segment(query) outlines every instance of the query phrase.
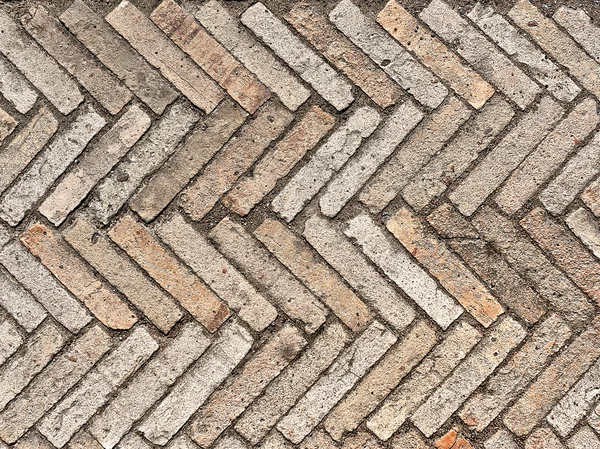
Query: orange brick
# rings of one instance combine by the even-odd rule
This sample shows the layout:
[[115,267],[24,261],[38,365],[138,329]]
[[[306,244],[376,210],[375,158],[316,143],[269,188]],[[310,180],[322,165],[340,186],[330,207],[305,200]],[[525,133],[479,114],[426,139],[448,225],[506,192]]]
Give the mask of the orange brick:
[[451,449],[456,442],[457,438],[457,434],[456,430],[452,429],[450,431],[434,443],[435,449]]

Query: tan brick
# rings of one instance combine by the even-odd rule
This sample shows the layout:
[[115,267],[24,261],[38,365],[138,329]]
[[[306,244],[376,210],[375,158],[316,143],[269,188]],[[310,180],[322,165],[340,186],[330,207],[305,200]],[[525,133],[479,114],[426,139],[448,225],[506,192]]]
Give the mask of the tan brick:
[[14,66],[4,59],[0,60],[0,77],[3,81],[0,87],[0,93],[13,104],[16,110],[22,114],[29,112],[36,102],[38,98],[38,93],[34,90],[26,79]]
[[359,432],[345,439],[342,448],[345,449],[384,449],[384,446],[379,443],[380,442],[366,431],[359,431]]
[[29,333],[33,331],[44,319],[47,315],[46,311],[35,299],[32,294],[26,290],[7,273],[4,269],[0,269],[0,289],[3,293],[0,297],[0,305]]
[[67,447],[69,449],[102,449],[102,447],[87,431],[83,430],[79,432],[72,438]]
[[23,343],[23,339],[18,330],[18,326],[14,324],[9,319],[5,319],[0,325],[0,366],[13,354],[14,354]]
[[325,421],[324,426],[330,435],[339,442],[347,432],[353,432],[366,416],[370,414],[376,407],[402,380],[420,361],[436,343],[436,336],[432,326],[423,321],[418,321],[405,337],[395,347],[391,348],[372,370],[364,377],[347,397],[336,406]]
[[116,243],[156,281],[202,324],[212,333],[231,315],[229,309],[205,284],[177,259],[163,248],[153,235],[131,215],[125,215],[109,231],[108,236]]
[[401,431],[397,432],[391,442],[391,449],[404,449],[408,448],[413,449],[428,449],[431,447],[427,445],[421,436],[418,431],[413,428],[406,431]]
[[0,108],[0,143],[2,143],[14,130],[17,127],[18,123],[11,115],[7,113],[4,109]]
[[600,177],[599,177],[588,185],[581,195],[582,201],[589,207],[596,217],[600,217]]
[[236,101],[251,114],[270,97],[269,91],[242,65],[224,48],[205,31],[195,20],[192,15],[188,13],[173,0],[165,0],[150,14],[150,19],[184,51]]
[[194,181],[184,192],[180,198],[180,204],[193,220],[200,220],[209,212],[223,194],[229,190],[239,178],[259,157],[269,144],[280,135],[288,124],[292,121],[293,117],[286,109],[273,103],[268,103],[261,108],[254,119],[241,129],[240,133],[231,139],[219,153],[205,168],[201,176]]
[[530,435],[527,439],[525,443],[525,449],[565,449],[565,448],[552,431],[548,428],[543,427],[536,430]]
[[34,255],[76,296],[81,300],[92,313],[106,326],[115,329],[128,329],[137,322],[137,317],[119,297],[112,291],[106,283],[96,278],[91,269],[62,238],[45,225],[38,223],[29,228],[21,237],[21,242]]
[[598,303],[600,303],[600,263],[568,230],[565,226],[554,221],[543,208],[536,208],[520,221],[522,226],[543,249],[551,254],[559,267],[566,272],[569,276],[584,292]]
[[459,303],[485,327],[491,325],[504,311],[502,306],[489,291],[457,257],[448,249],[444,243],[426,231],[425,227],[418,217],[405,208],[401,208],[386,224],[387,228],[419,262],[423,264],[431,274],[435,276],[445,289],[456,298]]
[[582,207],[568,215],[565,221],[571,230],[584,244],[599,260],[600,258],[600,223],[586,208]]
[[257,203],[275,187],[277,181],[287,175],[298,161],[322,139],[334,126],[335,118],[317,106],[313,106],[307,112],[281,140],[276,144],[274,148],[263,156],[254,168],[251,174],[242,177],[235,186],[221,201],[224,205],[239,215],[246,216]]
[[191,424],[190,435],[195,441],[203,447],[209,447],[214,441],[245,409],[282,370],[291,362],[307,343],[298,330],[292,325],[288,324],[274,334],[263,347],[257,350],[245,364],[239,374],[233,376],[221,390],[213,395],[208,403],[203,406]]
[[306,2],[297,4],[283,17],[335,66],[366,93],[375,103],[384,108],[395,104],[402,96],[401,89],[361,51],[354,46],[345,36],[333,27],[322,10],[316,5]]
[[453,90],[471,104],[475,109],[480,109],[494,93],[494,88],[470,68],[462,64],[459,58],[452,52],[437,38],[421,24],[395,0],[390,0],[376,18],[378,23],[406,48],[414,53],[420,61],[437,75],[448,83]]
[[339,447],[324,430],[315,430],[303,440],[299,446],[302,449],[335,449]]
[[55,447],[46,440],[38,433],[33,431],[28,433],[24,438],[14,445],[14,448],[19,449],[52,449]]

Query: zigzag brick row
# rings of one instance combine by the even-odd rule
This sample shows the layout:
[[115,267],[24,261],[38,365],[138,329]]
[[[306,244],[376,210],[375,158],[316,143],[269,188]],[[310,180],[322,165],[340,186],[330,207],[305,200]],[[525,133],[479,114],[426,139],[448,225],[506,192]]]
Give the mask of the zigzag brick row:
[[131,0],[47,2],[0,3],[0,449],[294,449],[600,449],[600,25],[592,8],[516,0],[505,8],[482,3],[329,0],[324,2]]

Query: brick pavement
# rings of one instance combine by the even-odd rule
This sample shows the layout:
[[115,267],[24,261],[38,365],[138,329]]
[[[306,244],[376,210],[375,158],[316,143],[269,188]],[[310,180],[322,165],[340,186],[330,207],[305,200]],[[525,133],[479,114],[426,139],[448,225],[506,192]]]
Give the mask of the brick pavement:
[[587,10],[556,2],[552,10],[521,0],[495,8],[484,2],[462,7],[444,1],[281,1],[163,0],[34,2],[0,3],[0,449],[140,449],[165,447],[169,449],[600,449],[600,95],[600,25]]

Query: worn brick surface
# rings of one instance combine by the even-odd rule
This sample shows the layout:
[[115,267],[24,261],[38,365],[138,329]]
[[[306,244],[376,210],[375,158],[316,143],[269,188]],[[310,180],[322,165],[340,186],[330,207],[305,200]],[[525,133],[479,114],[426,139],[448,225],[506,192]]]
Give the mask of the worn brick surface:
[[592,1],[323,0],[197,0],[24,0],[0,2],[0,449],[600,449],[600,114],[600,12]]

